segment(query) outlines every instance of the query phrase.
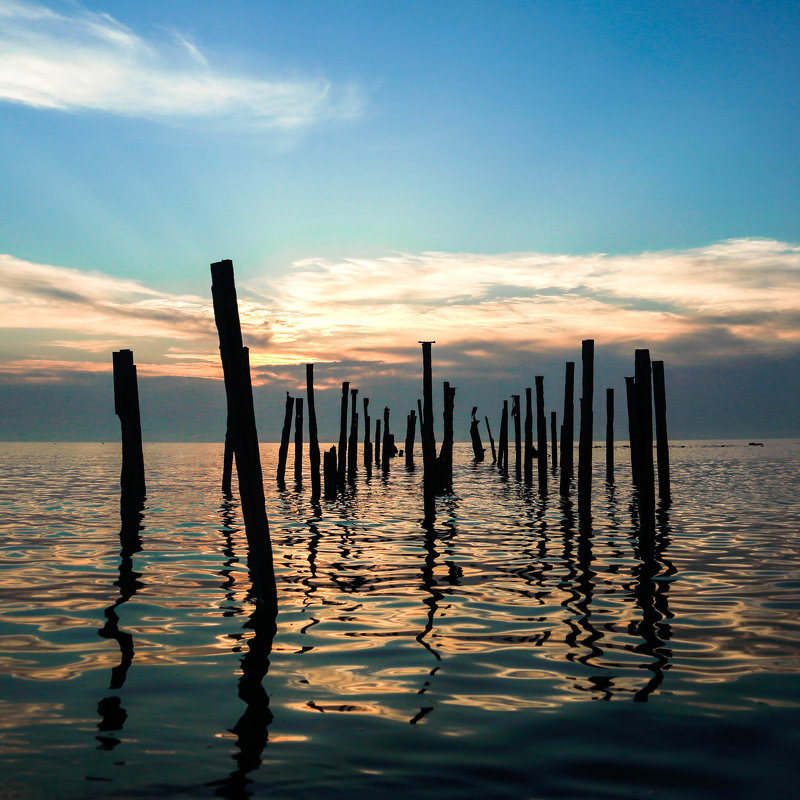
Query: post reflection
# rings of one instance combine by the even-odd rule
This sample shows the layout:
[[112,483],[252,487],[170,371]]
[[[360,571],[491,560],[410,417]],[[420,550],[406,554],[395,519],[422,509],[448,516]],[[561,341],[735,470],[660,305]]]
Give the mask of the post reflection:
[[[143,549],[139,533],[143,528],[143,506],[137,508],[126,508],[121,513],[119,578],[113,584],[119,588],[119,597],[104,610],[105,625],[97,631],[99,636],[117,641],[120,651],[120,662],[112,668],[109,689],[117,690],[123,687],[134,656],[134,643],[132,634],[119,628],[119,608],[136,594],[145,584],[139,580],[143,575],[133,570],[133,556]],[[121,699],[115,695],[110,695],[99,701],[97,709],[101,719],[97,726],[101,734],[95,737],[100,744],[98,749],[113,750],[121,741],[114,733],[121,731],[127,718],[127,713],[121,704]]]

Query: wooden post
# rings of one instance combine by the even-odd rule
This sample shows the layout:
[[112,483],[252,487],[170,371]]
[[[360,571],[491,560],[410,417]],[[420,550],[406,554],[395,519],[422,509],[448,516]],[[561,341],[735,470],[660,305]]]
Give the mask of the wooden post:
[[558,467],[558,439],[557,416],[555,411],[551,411],[550,419],[551,423],[551,436],[552,458],[552,470],[554,475],[556,474]]
[[470,431],[474,460],[477,462],[483,462],[485,455],[485,448],[483,447],[479,431],[479,422],[476,417],[477,407],[473,407],[471,414]]
[[517,394],[512,396],[512,404],[511,415],[514,421],[515,460],[515,477],[517,481],[522,481],[522,457],[521,434],[521,413],[520,402],[521,396]]
[[525,387],[526,407],[524,429],[525,436],[524,455],[524,480],[526,485],[532,485],[534,448],[533,443],[533,434],[532,391],[530,387]]
[[349,484],[354,484],[357,472],[358,427],[357,397],[358,389],[350,389],[351,416],[347,463],[347,479]]
[[438,490],[447,493],[452,492],[453,478],[453,454],[454,432],[454,399],[456,388],[451,386],[446,380],[443,384],[443,438],[439,456],[437,462]]
[[295,404],[295,427],[294,450],[294,471],[295,485],[298,490],[302,487],[303,435],[303,423],[304,419],[303,412],[303,398],[297,397]]
[[123,515],[140,510],[144,502],[146,491],[137,377],[132,350],[125,349],[112,353],[115,414],[119,417],[121,428],[122,462],[120,481],[120,508]]
[[330,450],[326,450],[323,454],[323,468],[324,494],[326,499],[335,499],[337,495],[338,481],[336,447],[332,446]]
[[668,505],[671,501],[670,465],[666,413],[666,401],[664,367],[664,361],[652,361],[654,402],[656,433],[656,443],[659,495],[663,505]]
[[636,409],[636,401],[635,378],[634,376],[625,377],[627,410],[628,420],[629,443],[631,466],[631,478],[633,486],[638,486],[639,480],[638,437],[638,427]]
[[538,468],[538,490],[540,495],[546,495],[548,490],[547,459],[547,428],[544,403],[543,382],[543,376],[535,376],[537,420]]
[[433,341],[420,342],[422,347],[423,365],[423,398],[421,424],[422,428],[423,480],[424,519],[426,523],[432,523],[436,517],[435,498],[437,479],[436,473],[437,467],[434,431],[432,389],[432,361],[431,346]]
[[487,415],[484,418],[487,431],[489,437],[491,450],[492,454],[492,462],[494,465],[497,461],[497,457],[494,439],[492,435],[489,420]]
[[651,368],[649,350],[638,348],[635,352],[635,386],[636,414],[638,434],[638,445],[639,478],[638,489],[640,524],[650,525],[655,508],[654,472],[653,458],[652,389]]
[[277,608],[277,594],[265,501],[249,364],[249,350],[243,346],[234,279],[232,261],[224,260],[211,265],[214,314],[219,336],[220,348],[231,427],[242,511],[249,550],[248,564],[252,575],[255,593],[265,599],[271,608]]
[[591,505],[593,428],[593,393],[594,371],[594,340],[589,339],[582,342],[582,391],[580,407],[581,411],[579,443],[578,490],[579,513],[588,513]]
[[319,500],[321,491],[320,470],[320,450],[318,438],[318,430],[315,405],[313,378],[313,364],[306,364],[306,388],[308,411],[309,439],[309,453],[310,473],[312,488],[312,502]]
[[504,399],[501,418],[499,439],[498,467],[503,477],[507,478],[509,473],[508,462],[508,401]]
[[614,483],[614,388],[606,388],[606,482],[610,484]]
[[363,397],[364,424],[363,462],[367,478],[370,478],[372,473],[373,447],[370,437],[371,431],[371,420],[368,412],[369,398]]
[[337,480],[339,489],[343,490],[345,485],[346,475],[347,448],[348,434],[348,406],[349,382],[346,381],[342,383],[342,394],[340,412],[340,426],[339,443],[337,453],[338,458],[337,465]]
[[223,458],[222,489],[223,495],[227,498],[231,497],[232,491],[233,446],[230,428],[230,422],[228,422],[226,429]]
[[382,463],[381,458],[382,457],[381,450],[382,441],[381,432],[381,427],[382,423],[380,419],[376,419],[375,424],[375,443],[374,447],[375,459],[375,467],[381,467]]
[[383,433],[381,459],[381,469],[384,475],[388,474],[390,469],[390,459],[393,455],[391,441],[390,427],[389,423],[390,417],[390,408],[385,406],[383,414]]
[[565,376],[564,405],[561,433],[561,461],[560,484],[560,495],[566,498],[569,494],[570,484],[574,474],[573,465],[574,439],[574,374],[575,362],[566,362]]
[[407,416],[407,426],[404,449],[405,457],[405,464],[407,468],[414,469],[414,447],[416,431],[416,411],[412,409]]
[[288,457],[288,451],[293,414],[294,400],[286,391],[285,412],[278,457],[278,463],[276,476],[278,484],[282,487],[285,482],[285,470]]

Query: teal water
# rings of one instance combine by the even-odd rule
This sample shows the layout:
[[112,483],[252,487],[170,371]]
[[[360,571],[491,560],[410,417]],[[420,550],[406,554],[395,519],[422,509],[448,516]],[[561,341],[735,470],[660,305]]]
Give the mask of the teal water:
[[276,445],[262,446],[280,606],[276,636],[258,624],[246,567],[246,544],[237,501],[226,502],[218,489],[222,450],[216,445],[146,445],[148,497],[139,533],[121,538],[118,511],[119,445],[0,443],[0,798],[391,797],[428,798],[766,798],[791,796],[800,774],[800,441],[765,441],[763,448],[742,442],[683,442],[672,448],[674,503],[660,514],[655,538],[641,541],[632,509],[626,448],[617,448],[617,484],[604,484],[604,451],[596,448],[592,523],[579,525],[570,505],[498,476],[489,463],[472,464],[470,446],[457,445],[453,496],[439,499],[437,524],[429,531],[421,526],[421,470],[409,473],[397,458],[388,477],[363,477],[343,499],[313,507],[309,488],[278,491],[273,481]]

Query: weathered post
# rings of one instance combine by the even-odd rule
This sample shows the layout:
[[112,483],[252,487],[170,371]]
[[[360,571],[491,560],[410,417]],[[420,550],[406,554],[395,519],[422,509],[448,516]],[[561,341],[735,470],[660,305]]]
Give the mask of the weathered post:
[[340,412],[340,430],[337,454],[338,458],[337,465],[337,479],[339,490],[343,490],[345,485],[346,475],[346,471],[348,432],[348,406],[349,382],[346,381],[342,383],[342,394]]
[[485,449],[482,444],[479,429],[479,422],[476,417],[477,407],[473,407],[471,414],[470,431],[474,460],[481,463],[484,459],[485,453]]
[[407,416],[407,427],[404,446],[405,460],[405,464],[407,468],[414,468],[414,453],[413,455],[416,431],[416,411],[412,409]]
[[594,370],[594,340],[589,339],[582,342],[582,391],[580,407],[581,411],[579,445],[578,488],[579,513],[587,514],[591,506],[593,428],[593,392]]
[[391,442],[391,437],[389,421],[390,419],[390,408],[385,406],[383,414],[383,434],[381,460],[381,469],[384,475],[388,474],[390,469],[390,459],[393,454],[393,448]]
[[325,499],[331,500],[336,498],[338,485],[336,447],[332,446],[331,448],[323,453],[323,469],[324,491]]
[[306,388],[308,411],[309,439],[309,453],[310,475],[312,487],[312,502],[319,500],[321,491],[320,470],[320,450],[318,438],[318,430],[315,406],[313,375],[314,364],[306,364]]
[[498,468],[503,477],[507,478],[509,473],[508,460],[508,401],[504,399],[501,419],[499,437]]
[[520,402],[521,396],[517,394],[512,396],[512,404],[511,415],[514,421],[515,460],[515,477],[517,481],[522,481],[522,458],[521,435],[521,413]]
[[369,398],[363,397],[364,424],[363,461],[367,479],[371,477],[372,471],[373,447],[370,437],[371,429],[371,419],[368,412]]
[[548,490],[547,459],[547,428],[545,412],[543,386],[543,376],[535,376],[536,397],[538,466],[538,490],[540,495],[546,495]]
[[561,461],[560,484],[560,495],[566,498],[569,494],[570,484],[574,474],[573,465],[574,437],[574,374],[575,362],[566,362],[565,375],[564,404],[561,432]]
[[432,389],[432,363],[431,346],[433,341],[420,342],[422,347],[423,365],[423,398],[421,422],[422,428],[421,442],[423,457],[423,481],[424,519],[426,523],[433,523],[436,515],[435,498],[437,479],[436,473],[437,469],[434,431]]
[[115,413],[120,418],[122,453],[120,509],[123,515],[142,509],[146,491],[137,377],[132,350],[125,349],[112,353]]
[[628,420],[629,443],[631,467],[631,478],[633,486],[638,486],[639,481],[638,436],[638,426],[636,410],[636,400],[635,377],[631,376],[625,377],[627,410]]
[[655,509],[654,468],[653,462],[652,383],[649,349],[636,349],[635,354],[635,384],[636,414],[638,434],[638,447],[639,477],[638,490],[640,520],[641,524],[652,524],[651,519]]
[[453,455],[454,433],[454,399],[456,388],[451,386],[446,380],[443,384],[443,439],[437,464],[438,482],[438,490],[447,493],[452,492],[453,478]]
[[606,482],[610,484],[614,483],[614,388],[606,388]]
[[381,458],[382,458],[381,449],[382,442],[381,433],[381,419],[376,419],[375,424],[375,443],[374,447],[375,461],[375,467],[381,467],[382,463]]
[[278,457],[278,463],[276,476],[279,486],[283,487],[285,480],[285,470],[288,457],[288,450],[290,438],[294,405],[294,398],[286,391],[285,412]]
[[497,459],[497,455],[495,445],[495,441],[492,435],[489,420],[487,415],[484,418],[488,436],[489,436],[490,446],[492,454],[492,463],[496,465]]
[[357,472],[358,427],[357,397],[358,389],[350,389],[351,416],[347,463],[347,479],[349,484],[354,484]]
[[664,361],[652,361],[654,402],[656,431],[656,445],[659,491],[659,496],[663,504],[669,504],[671,500],[670,467],[666,412],[666,401],[664,367]]
[[304,419],[303,410],[303,398],[297,397],[295,404],[295,423],[294,454],[294,471],[295,485],[298,490],[302,487],[303,435],[303,423]]
[[525,391],[526,403],[526,408],[524,428],[525,439],[524,450],[524,481],[527,486],[532,485],[532,473],[534,448],[533,444],[532,401],[532,391],[530,387],[526,387]]
[[230,422],[227,423],[226,429],[223,458],[222,489],[224,497],[231,497],[232,491],[233,446],[230,428]]
[[551,436],[552,458],[552,470],[554,475],[556,474],[558,467],[558,439],[557,416],[555,411],[551,411],[550,419],[551,423]]
[[248,544],[249,556],[248,560],[256,593],[268,601],[270,608],[277,607],[277,595],[263,485],[263,481],[254,409],[248,348],[243,347],[232,261],[224,260],[211,265],[213,306],[218,333],[228,406],[228,418],[231,425],[242,512]]

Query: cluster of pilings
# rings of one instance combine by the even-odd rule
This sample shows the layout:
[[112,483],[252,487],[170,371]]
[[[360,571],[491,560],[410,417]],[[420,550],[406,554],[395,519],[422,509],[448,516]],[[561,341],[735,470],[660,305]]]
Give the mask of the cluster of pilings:
[[[232,467],[235,461],[249,553],[248,563],[258,595],[274,604],[276,597],[273,565],[249,364],[249,349],[243,345],[231,260],[211,264],[213,301],[227,400],[227,424],[223,462],[223,492],[230,496]],[[521,392],[503,401],[496,447],[488,416],[484,416],[494,466],[504,480],[512,478],[533,487],[535,460],[536,488],[541,497],[548,495],[548,465],[557,477],[560,498],[569,498],[574,481],[574,400],[575,362],[566,362],[562,422],[558,430],[556,411],[551,411],[549,442],[543,376],[534,375],[534,387],[524,388],[524,422]],[[455,387],[443,382],[443,438],[438,454],[434,431],[432,341],[422,341],[422,397],[407,415],[404,450],[398,450],[390,425],[390,410],[387,406],[375,421],[373,442],[368,398],[363,398],[363,468],[368,479],[376,469],[387,476],[393,456],[405,454],[405,467],[413,470],[416,427],[419,422],[423,469],[423,519],[428,526],[436,519],[436,496],[453,492],[453,463]],[[276,477],[279,487],[285,487],[289,444],[294,423],[294,480],[296,489],[303,488],[304,404],[308,414],[310,478],[312,501],[331,500],[357,481],[359,432],[358,390],[345,381],[342,385],[339,443],[320,453],[314,391],[314,364],[306,364],[306,398],[287,395]],[[635,350],[635,376],[625,377],[632,475],[641,527],[650,528],[656,511],[653,447],[653,411],[654,407],[659,494],[662,505],[671,502],[663,361],[651,362],[648,349]],[[113,353],[115,406],[122,428],[121,510],[142,508],[145,490],[136,370],[130,349]],[[594,339],[583,340],[577,475],[577,504],[581,518],[591,514],[594,368]],[[606,482],[614,483],[614,391],[606,389]],[[471,408],[470,431],[474,461],[484,462],[486,452],[481,439],[476,407]],[[513,474],[510,464],[510,426],[513,430]]]

